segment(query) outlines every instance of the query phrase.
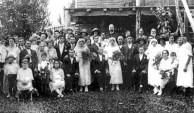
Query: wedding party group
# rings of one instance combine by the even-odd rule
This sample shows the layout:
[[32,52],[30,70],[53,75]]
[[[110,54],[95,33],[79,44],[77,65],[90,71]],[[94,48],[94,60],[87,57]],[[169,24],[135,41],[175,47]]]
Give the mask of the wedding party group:
[[54,33],[50,30],[32,35],[32,36],[27,39],[23,37],[19,37],[15,35],[3,37],[0,40],[0,82],[2,93],[8,97],[6,98],[14,98],[20,95],[22,91],[27,91],[31,93],[36,93],[40,96],[50,96],[54,91],[57,97],[62,98],[66,94],[95,91],[101,92],[108,91],[130,90],[132,91],[142,93],[145,86],[152,86],[153,90],[153,94],[161,96],[164,93],[163,90],[168,83],[172,83],[173,90],[179,86],[184,93],[191,88],[193,88],[193,67],[192,58],[193,56],[191,43],[187,40],[190,38],[185,35],[180,35],[177,27],[177,32],[171,33],[166,26],[159,31],[153,27],[147,37],[144,33],[144,29],[140,28],[135,38],[128,29],[123,36],[115,31],[115,27],[112,23],[108,27],[108,33],[102,32],[97,28],[94,28],[90,34],[87,29],[82,29],[79,34],[75,34],[75,30],[70,27],[63,32],[55,30]]

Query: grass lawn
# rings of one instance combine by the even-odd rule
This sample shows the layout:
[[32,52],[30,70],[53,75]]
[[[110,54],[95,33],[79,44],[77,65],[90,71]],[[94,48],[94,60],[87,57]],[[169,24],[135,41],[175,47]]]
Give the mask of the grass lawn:
[[172,97],[168,95],[164,95],[159,97],[155,95],[151,94],[151,92],[145,92],[141,94],[131,92],[127,91],[122,91],[116,92],[105,92],[101,93],[99,92],[79,93],[71,95],[65,96],[65,97],[61,99],[55,98],[50,99],[46,98],[42,98],[36,99],[32,102],[23,102],[11,101],[0,96],[0,112],[20,112],[24,113],[28,112],[33,113],[84,113],[90,112],[88,113],[194,113],[194,105],[193,100],[192,98],[188,98],[181,96],[175,95]]

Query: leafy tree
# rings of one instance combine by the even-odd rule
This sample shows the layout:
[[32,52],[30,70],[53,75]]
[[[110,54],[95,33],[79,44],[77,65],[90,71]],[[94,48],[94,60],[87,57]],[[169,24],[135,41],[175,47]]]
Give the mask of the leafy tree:
[[16,34],[14,35],[22,36],[27,38],[34,32],[41,30],[49,23],[50,23],[48,17],[49,15],[47,7],[48,3],[48,0],[10,0],[12,1],[7,1],[0,6],[0,20],[2,25],[0,29],[0,34],[1,36],[12,35]]

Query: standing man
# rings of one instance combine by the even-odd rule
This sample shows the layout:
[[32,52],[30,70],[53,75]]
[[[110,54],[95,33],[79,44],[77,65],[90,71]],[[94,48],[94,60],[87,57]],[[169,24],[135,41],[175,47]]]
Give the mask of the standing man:
[[70,39],[70,43],[71,49],[74,49],[76,45],[76,38],[73,36],[71,36]]
[[37,71],[38,63],[38,59],[36,51],[32,50],[31,47],[31,43],[28,39],[26,42],[26,48],[20,52],[19,56],[20,60],[20,64],[21,62],[24,57],[28,57],[30,59],[29,64],[29,68],[31,68],[33,72],[36,71]]
[[59,42],[60,33],[59,30],[56,30],[54,33],[54,46],[58,46]]
[[137,54],[138,54],[137,46],[131,42],[133,42],[133,40],[132,36],[128,36],[127,39],[127,44],[124,45],[121,50],[124,56],[124,67],[123,71],[126,71],[127,73],[123,75],[123,82],[124,88],[128,88],[132,86],[132,82],[134,81],[131,80],[132,76],[133,60],[134,56]]
[[58,58],[62,63],[65,56],[67,57],[68,56],[68,52],[70,48],[71,48],[69,44],[66,43],[64,37],[62,36],[59,37],[59,43],[57,47],[56,45],[56,49]]
[[110,24],[109,27],[109,31],[106,36],[107,40],[108,39],[111,37],[114,37],[117,41],[117,39],[119,35],[119,34],[115,32],[115,29],[113,24]]
[[18,47],[20,50],[21,51],[25,49],[25,42],[23,37],[20,37],[19,40],[19,46]]

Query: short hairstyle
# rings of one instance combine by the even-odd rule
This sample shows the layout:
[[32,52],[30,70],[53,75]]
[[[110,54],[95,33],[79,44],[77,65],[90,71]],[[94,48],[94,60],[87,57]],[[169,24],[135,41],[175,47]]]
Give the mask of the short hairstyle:
[[19,40],[24,40],[24,37],[19,37]]
[[59,63],[59,69],[61,66],[61,61],[55,59],[53,63],[53,68],[57,68],[55,66],[56,61],[57,62]]
[[139,46],[138,49],[143,48],[145,50],[144,46]]
[[93,39],[97,37],[99,38],[98,35],[96,36],[94,36]]
[[177,56],[176,53],[177,52],[171,52],[170,56]]
[[47,58],[47,53],[45,52],[44,51],[41,55],[41,57],[46,56]]
[[75,52],[74,49],[69,49],[69,52],[71,52],[71,51]]
[[46,37],[47,38],[48,37],[47,33],[43,32],[42,31],[41,36],[43,33]]
[[163,50],[162,53],[162,55],[164,51],[166,51],[166,52],[169,57],[169,51],[168,50]]

